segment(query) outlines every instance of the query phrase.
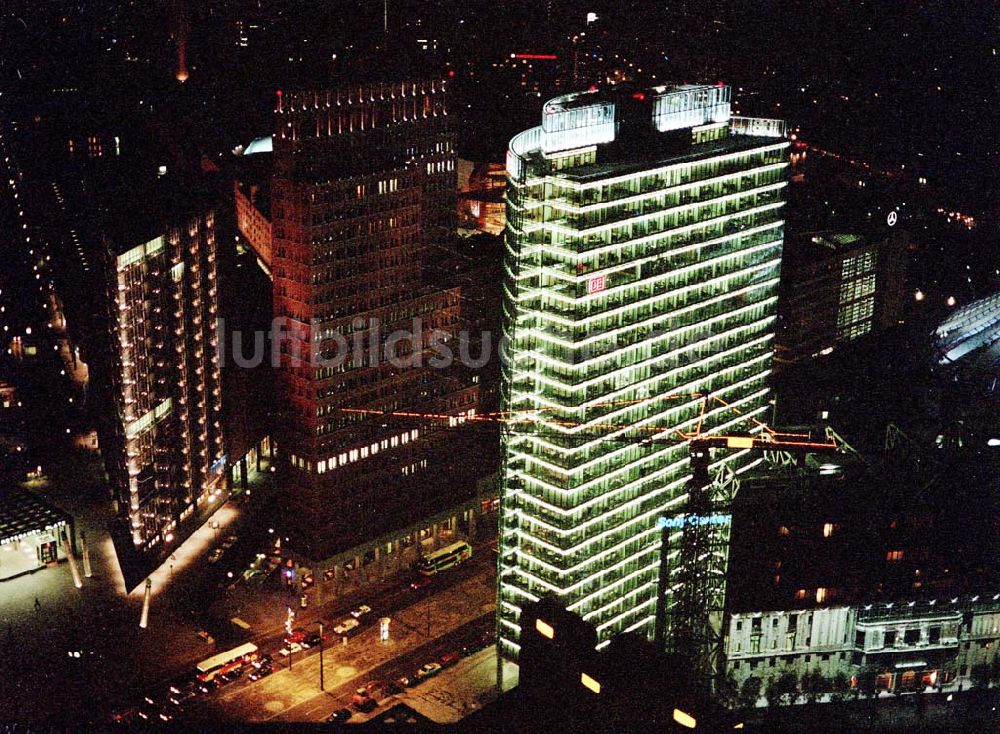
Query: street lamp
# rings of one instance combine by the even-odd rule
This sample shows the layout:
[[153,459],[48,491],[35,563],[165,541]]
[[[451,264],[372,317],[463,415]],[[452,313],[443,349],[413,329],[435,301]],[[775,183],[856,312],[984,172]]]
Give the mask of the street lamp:
[[324,628],[324,624],[322,620],[318,621],[320,639],[319,646],[319,665],[320,687],[320,691],[325,691],[324,672],[324,662],[323,658],[324,650],[323,646]]

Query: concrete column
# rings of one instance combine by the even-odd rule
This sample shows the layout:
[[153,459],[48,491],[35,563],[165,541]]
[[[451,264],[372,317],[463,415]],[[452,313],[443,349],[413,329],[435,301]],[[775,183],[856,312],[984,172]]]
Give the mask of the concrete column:
[[70,568],[74,584],[74,586],[78,589],[82,588],[82,582],[79,571],[76,564],[76,561],[70,541],[67,533],[63,532],[62,536],[64,549]]
[[248,486],[248,481],[246,459],[244,458],[239,461],[240,473],[240,481],[242,489],[246,490]]
[[81,532],[80,536],[83,559],[83,564],[84,574],[86,578],[90,578],[93,576],[88,545],[85,533]]
[[471,508],[468,512],[468,532],[470,541],[475,541],[477,534],[477,516],[475,508]]
[[432,528],[432,549],[437,550],[439,546],[439,523],[433,523]]
[[353,561],[354,571],[356,582],[356,586],[359,590],[363,585],[364,578],[363,577],[364,571],[361,563],[362,559],[360,555],[355,555]]
[[317,607],[321,605],[323,597],[324,573],[323,569],[318,567],[313,570],[314,583],[316,590],[316,603]]
[[393,570],[396,572],[402,570],[403,566],[402,560],[401,543],[399,539],[393,540],[393,555],[394,561]]
[[258,444],[255,450],[255,460],[256,470],[259,472],[261,469],[261,461],[262,447]]
[[151,595],[151,579],[147,578],[145,582],[144,598],[139,626],[143,629],[147,629],[148,623],[149,610]]
[[375,559],[377,580],[380,581],[384,579],[385,575],[384,571],[385,565],[385,559],[380,546],[376,545],[374,549],[375,555]]

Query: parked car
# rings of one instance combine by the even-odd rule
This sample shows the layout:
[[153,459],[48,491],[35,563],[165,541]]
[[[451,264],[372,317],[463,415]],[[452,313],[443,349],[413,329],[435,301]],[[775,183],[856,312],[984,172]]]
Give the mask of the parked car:
[[353,714],[349,708],[342,708],[329,716],[326,721],[329,723],[346,722],[351,718]]
[[112,712],[111,717],[112,723],[119,725],[128,725],[134,722],[137,715],[137,708],[128,708],[126,709],[119,709]]
[[321,637],[319,633],[313,633],[303,640],[300,644],[305,648],[310,648],[315,647],[320,645],[321,641],[326,639],[326,636]]
[[219,687],[224,686],[235,682],[243,676],[243,672],[242,668],[237,668],[216,677],[219,681]]
[[266,666],[270,666],[273,662],[273,656],[266,653],[256,660],[252,662],[252,665],[257,668],[260,668]]
[[412,676],[408,676],[404,675],[397,679],[396,682],[400,687],[405,688],[411,687],[415,685],[416,679]]
[[338,635],[346,635],[358,628],[360,624],[358,620],[353,618],[344,620],[333,629],[334,633]]
[[214,691],[220,687],[220,675],[208,681],[198,683],[197,690],[203,694],[208,694]]
[[364,616],[371,613],[372,610],[370,606],[366,605],[362,605],[355,609],[350,612],[351,616],[355,618],[355,619],[359,619]]
[[289,643],[284,647],[279,650],[279,654],[286,657],[294,653],[300,652],[303,650],[302,646],[298,643]]
[[179,707],[183,703],[191,699],[196,697],[197,693],[193,687],[192,688],[174,693],[171,693],[169,700],[174,705]]
[[456,651],[452,651],[442,655],[441,660],[442,667],[449,667],[457,663],[461,658],[461,654]]
[[229,535],[222,544],[222,548],[227,549],[231,548],[237,541],[238,539],[236,535]]
[[377,707],[378,703],[371,695],[367,688],[363,687],[358,689],[352,697],[352,703],[358,710],[366,713],[371,711]]
[[219,561],[224,554],[224,550],[221,548],[216,548],[209,553],[208,558],[208,562],[213,564]]
[[301,628],[295,628],[290,634],[285,637],[284,641],[287,643],[301,643],[308,635],[307,631]]
[[271,674],[274,670],[270,664],[253,669],[248,676],[251,681],[256,681]]
[[301,585],[303,589],[307,589],[312,587],[314,583],[314,578],[312,574],[308,574],[303,576],[301,580]]
[[398,681],[386,681],[383,687],[383,695],[387,696],[391,695],[395,695],[403,692],[403,689]]
[[411,581],[410,586],[411,590],[418,590],[426,588],[432,584],[432,578],[425,576],[420,576]]
[[436,675],[442,670],[442,664],[435,662],[429,662],[422,666],[416,673],[416,677],[421,680],[427,679]]

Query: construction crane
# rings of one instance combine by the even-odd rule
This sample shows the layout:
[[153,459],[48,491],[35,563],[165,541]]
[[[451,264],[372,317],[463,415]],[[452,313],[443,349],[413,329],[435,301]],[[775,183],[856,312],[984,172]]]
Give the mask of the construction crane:
[[[755,432],[742,435],[702,433],[708,402],[716,402],[740,415],[741,411],[715,395],[676,393],[657,398],[661,400],[701,398],[701,413],[690,428],[655,426],[633,426],[602,421],[586,425],[599,433],[579,436],[587,441],[596,438],[638,445],[685,441],[689,444],[691,477],[687,487],[688,498],[682,514],[660,517],[661,539],[660,566],[653,640],[687,659],[696,673],[709,685],[724,668],[723,626],[732,503],[738,484],[731,470],[723,481],[713,481],[710,470],[712,449],[761,451],[776,464],[794,463],[797,457],[812,453],[856,452],[828,426],[819,431],[779,432],[749,415]],[[452,428],[467,424],[503,424],[509,431],[523,434],[546,435],[581,424],[549,417],[536,410],[460,415],[414,411],[381,411],[372,409],[340,408],[340,412],[399,419]],[[646,400],[608,402],[615,406],[646,402]],[[634,429],[630,435],[621,435],[621,429]]]
[[761,451],[796,457],[812,453],[830,453],[852,451],[830,428],[825,428],[820,441],[810,433],[780,433],[766,427],[759,435],[702,435],[689,439],[691,478],[688,485],[688,499],[683,514],[660,517],[661,539],[659,579],[653,640],[687,660],[693,673],[709,687],[724,669],[724,625],[726,582],[733,500],[738,483],[713,481],[710,471],[712,449]]

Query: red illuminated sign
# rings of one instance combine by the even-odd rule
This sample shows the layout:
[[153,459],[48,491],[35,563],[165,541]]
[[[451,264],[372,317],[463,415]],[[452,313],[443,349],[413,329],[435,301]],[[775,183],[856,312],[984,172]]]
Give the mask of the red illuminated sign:
[[605,275],[599,275],[590,279],[588,283],[588,294],[598,293],[605,289]]

